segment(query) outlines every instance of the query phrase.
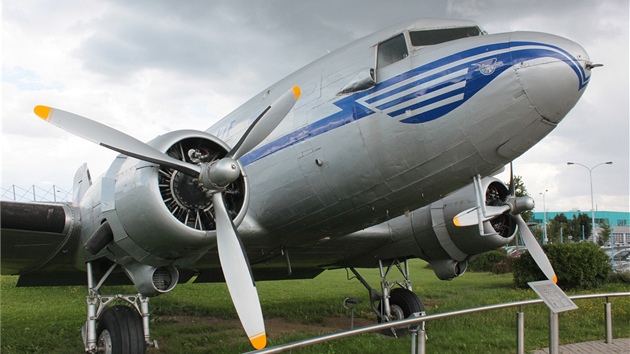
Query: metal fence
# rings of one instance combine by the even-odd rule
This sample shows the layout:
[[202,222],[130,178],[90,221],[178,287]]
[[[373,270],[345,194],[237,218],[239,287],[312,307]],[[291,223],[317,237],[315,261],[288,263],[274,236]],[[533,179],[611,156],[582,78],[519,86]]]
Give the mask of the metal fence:
[[[450,317],[514,307],[518,307],[517,318],[517,345],[516,352],[520,354],[525,353],[524,344],[524,317],[523,306],[542,303],[542,299],[529,300],[492,305],[462,310],[395,321],[358,328],[286,344],[248,353],[264,354],[279,353],[330,341],[366,333],[376,332],[397,327],[409,326],[411,334],[411,353],[425,353],[426,336],[424,324],[430,321]],[[606,299],[604,310],[605,314],[606,338],[606,343],[612,343],[612,308],[609,298],[614,297],[630,296],[630,292],[612,293],[580,295],[570,296],[571,300],[602,298]],[[558,316],[550,311],[549,322],[549,346],[550,354],[559,353],[558,322]]]
[[0,200],[7,200],[23,202],[72,202],[72,192],[58,186],[54,185],[46,187],[41,187],[34,185],[25,188],[15,185],[11,185],[9,188],[1,187],[1,191]]

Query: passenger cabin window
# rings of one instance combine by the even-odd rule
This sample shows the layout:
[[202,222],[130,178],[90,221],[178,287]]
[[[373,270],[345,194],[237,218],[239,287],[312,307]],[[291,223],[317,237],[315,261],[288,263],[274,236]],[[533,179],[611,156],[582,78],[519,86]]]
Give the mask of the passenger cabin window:
[[477,27],[461,27],[459,28],[454,28],[430,30],[418,31],[410,31],[410,37],[412,46],[424,46],[433,45],[467,37],[480,36],[482,31]]
[[378,47],[377,65],[377,69],[380,69],[403,59],[408,56],[408,51],[405,39],[403,34],[400,34],[392,38],[379,44]]

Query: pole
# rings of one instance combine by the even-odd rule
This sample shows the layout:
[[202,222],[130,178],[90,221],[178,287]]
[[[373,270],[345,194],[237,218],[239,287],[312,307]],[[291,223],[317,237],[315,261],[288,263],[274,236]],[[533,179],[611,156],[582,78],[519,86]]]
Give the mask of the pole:
[[606,332],[606,343],[608,344],[612,344],[613,338],[612,328],[612,323],[611,304],[608,297],[606,297],[605,310]]
[[546,207],[545,196],[548,191],[549,190],[544,190],[546,191],[542,193],[538,193],[541,194],[543,197],[543,223],[544,227],[543,232],[543,238],[542,243],[544,246],[547,242],[548,243],[547,229],[546,220],[547,220]]
[[411,354],[417,354],[417,330],[410,330],[411,346]]
[[425,354],[426,352],[426,337],[425,322],[422,322],[419,327],[417,334],[418,334],[417,341],[418,339],[417,346],[417,353],[420,354]]
[[611,235],[612,239],[613,237],[611,244],[611,264],[612,270],[614,273],[615,267],[615,256],[614,258],[615,253],[614,248],[614,235]]
[[525,346],[524,323],[524,313],[521,306],[520,305],[517,314],[517,354],[524,354],[525,352]]
[[591,196],[591,200],[592,232],[592,238],[594,243],[597,243],[596,236],[595,228],[594,207],[594,195],[593,191],[592,172],[595,168],[599,166],[604,164],[609,165],[613,164],[612,160],[607,162],[600,163],[590,168],[580,163],[572,162],[567,162],[567,165],[579,165],[585,168],[589,171],[589,176]]
[[554,313],[551,309],[549,312],[549,354],[559,354],[559,332],[558,317],[558,313]]
[[597,243],[595,229],[594,205],[593,185],[592,180],[592,170],[593,169],[589,170],[590,187],[591,193],[591,206],[592,226],[591,224],[592,230],[592,235],[593,243]]

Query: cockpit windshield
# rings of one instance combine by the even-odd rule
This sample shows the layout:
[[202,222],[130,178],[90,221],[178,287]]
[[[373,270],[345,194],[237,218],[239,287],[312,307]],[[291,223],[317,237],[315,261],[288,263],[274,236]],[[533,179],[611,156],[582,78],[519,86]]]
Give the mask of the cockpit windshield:
[[467,37],[479,36],[483,32],[476,26],[474,27],[463,27],[442,29],[411,31],[410,34],[411,44],[414,46],[424,46],[433,45]]

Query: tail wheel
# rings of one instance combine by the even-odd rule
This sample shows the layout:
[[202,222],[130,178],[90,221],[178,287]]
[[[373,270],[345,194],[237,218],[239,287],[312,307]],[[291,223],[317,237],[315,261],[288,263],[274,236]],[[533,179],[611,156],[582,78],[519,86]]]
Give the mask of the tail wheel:
[[98,352],[108,354],[137,354],[146,352],[146,346],[141,318],[135,309],[124,305],[118,305],[105,309],[99,318],[97,332],[98,344]]

